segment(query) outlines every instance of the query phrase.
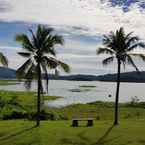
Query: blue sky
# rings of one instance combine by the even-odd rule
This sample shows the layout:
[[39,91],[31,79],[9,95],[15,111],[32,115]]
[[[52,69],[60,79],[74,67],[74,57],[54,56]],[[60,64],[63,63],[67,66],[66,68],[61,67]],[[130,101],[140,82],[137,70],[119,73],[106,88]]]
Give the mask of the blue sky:
[[[145,28],[145,9],[144,11],[145,4],[145,0],[58,0],[30,0],[0,0],[0,48],[10,60],[9,67],[17,69],[23,61],[25,60],[16,54],[21,48],[14,40],[16,33],[28,33],[28,28],[34,28],[38,24],[44,24],[55,28],[57,34],[61,34],[65,39],[65,46],[56,48],[58,53],[58,58],[70,64],[72,70],[72,74],[80,73],[89,74],[98,74],[111,73],[116,71],[116,63],[104,68],[101,64],[102,59],[106,57],[106,55],[100,56],[95,56],[96,49],[101,45],[101,41],[102,35],[115,30],[122,26],[125,28],[126,32],[134,31],[134,35],[139,35],[142,40],[145,40],[145,34],[144,36]],[[136,62],[139,66],[141,70],[145,70],[145,64],[140,61],[136,58]],[[126,67],[126,71],[131,71],[133,70],[130,66]]]

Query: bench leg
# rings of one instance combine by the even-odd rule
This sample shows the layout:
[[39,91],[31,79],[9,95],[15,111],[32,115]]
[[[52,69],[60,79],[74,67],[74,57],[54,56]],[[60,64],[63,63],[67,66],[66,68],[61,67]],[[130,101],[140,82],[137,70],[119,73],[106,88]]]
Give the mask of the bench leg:
[[88,120],[87,126],[89,126],[87,127],[93,126],[93,120]]
[[72,127],[78,127],[78,120],[73,120],[72,123]]

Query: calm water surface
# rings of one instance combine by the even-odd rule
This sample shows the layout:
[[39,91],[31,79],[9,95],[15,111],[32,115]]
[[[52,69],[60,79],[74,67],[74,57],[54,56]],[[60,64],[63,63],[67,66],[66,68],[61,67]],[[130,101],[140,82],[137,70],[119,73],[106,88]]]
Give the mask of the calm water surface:
[[[60,96],[64,97],[53,101],[45,102],[46,105],[53,106],[58,106],[56,107],[68,105],[76,103],[84,103],[93,102],[98,100],[103,101],[114,101],[115,91],[116,87],[116,83],[112,82],[108,82],[90,81],[92,82],[86,81],[73,81],[51,80],[49,83],[49,95]],[[120,90],[120,102],[127,102],[131,101],[131,98],[135,96],[137,96],[138,97],[140,101],[145,101],[145,83],[121,83]],[[0,86],[1,90],[9,90],[20,91],[24,91],[26,90],[22,82],[21,84],[5,86]],[[32,86],[32,91],[36,90],[37,86],[35,82],[34,82]],[[87,86],[96,86],[94,87],[79,87],[84,85]],[[108,97],[109,95],[110,93],[112,97]]]

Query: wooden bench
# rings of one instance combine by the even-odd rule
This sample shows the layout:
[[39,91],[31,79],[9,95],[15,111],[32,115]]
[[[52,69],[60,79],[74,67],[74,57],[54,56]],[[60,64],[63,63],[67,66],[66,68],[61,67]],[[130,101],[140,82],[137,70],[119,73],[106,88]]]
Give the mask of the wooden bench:
[[72,127],[78,127],[78,122],[81,121],[87,121],[87,125],[88,127],[93,126],[93,120],[95,119],[91,118],[73,118],[72,121]]

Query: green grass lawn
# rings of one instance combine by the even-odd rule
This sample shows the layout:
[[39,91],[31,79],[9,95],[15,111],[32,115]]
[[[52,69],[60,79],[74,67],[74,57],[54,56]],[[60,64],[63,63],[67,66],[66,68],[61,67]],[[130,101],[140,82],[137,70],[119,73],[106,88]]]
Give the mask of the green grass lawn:
[[[119,114],[120,126],[112,127],[113,118],[114,112],[114,103],[102,102],[97,102],[93,103],[83,104],[78,104],[65,107],[61,108],[51,108],[46,106],[42,108],[47,112],[54,115],[53,119],[56,121],[45,120],[47,121],[41,121],[41,125],[39,128],[35,128],[35,121],[21,120],[4,120],[3,121],[1,117],[0,126],[0,145],[145,145],[145,103],[140,103],[130,104],[132,103],[124,104],[119,104]],[[20,92],[4,91],[0,91],[0,116],[10,114],[11,112],[13,116],[13,111],[36,111],[37,94],[34,92]],[[79,127],[75,128],[71,127],[71,119],[74,117],[94,117],[95,122],[93,127],[86,127],[86,122],[81,123]],[[43,96],[43,100],[51,100],[59,97],[53,96]]]
[[34,127],[35,123],[35,122],[24,121],[20,120],[14,120],[10,121],[0,121],[0,145],[145,145],[145,120],[121,120],[121,122],[119,126],[117,126],[113,127],[111,122],[109,121],[95,121],[94,126],[92,127],[85,127],[85,122],[83,125],[82,123],[80,127],[75,128],[71,127],[71,121],[43,121],[41,122],[41,126],[37,128]]

